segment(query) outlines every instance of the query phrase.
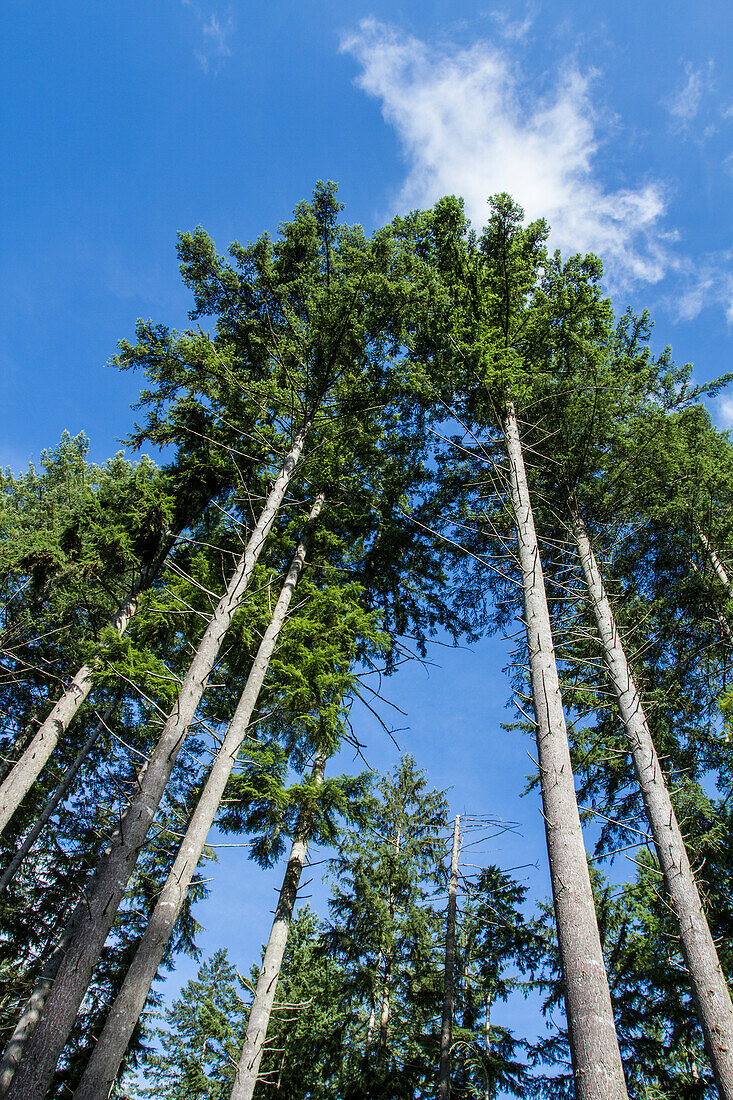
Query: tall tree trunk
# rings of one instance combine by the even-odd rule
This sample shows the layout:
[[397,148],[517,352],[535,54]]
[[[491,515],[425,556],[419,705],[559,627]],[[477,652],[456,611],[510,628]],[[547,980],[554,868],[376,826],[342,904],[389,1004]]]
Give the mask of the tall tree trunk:
[[665,885],[678,926],[683,955],[689,972],[693,996],[719,1094],[727,1100],[733,1100],[733,1006],[664,778],[640,697],[621,642],[597,562],[584,524],[576,508],[571,508],[572,527],[596,625],[602,644],[604,658],[618,703],[623,725]]
[[[44,768],[60,739],[90,693],[98,666],[97,661],[81,666],[18,760],[12,767],[0,787],[0,835]],[[111,627],[122,637],[136,612],[141,593],[151,584],[176,541],[177,536],[169,535],[153,562],[143,569],[127,597],[111,619]]]
[[539,547],[537,540],[516,413],[510,402],[502,419],[509,470],[510,491],[522,578],[525,620],[547,847],[573,1069],[576,1100],[628,1100],[606,975],[578,809]]
[[[286,870],[248,1021],[247,1030],[231,1094],[231,1100],[252,1100],[255,1088],[293,914],[295,902],[313,825],[312,809],[306,806],[300,812]],[[316,787],[321,785],[327,759],[326,753],[318,753],[312,767],[311,780]]]
[[313,524],[322,508],[324,497],[320,494],[313,505],[307,526],[294,555],[270,622],[264,634],[235,712],[201,793],[167,880],[161,891],[145,932],[140,941],[123,984],[109,1014],[74,1096],[76,1100],[94,1100],[108,1095],[116,1076],[186,897],[190,883],[203,852],[207,835],[214,821],[222,796],[244,740],[282,627],[285,621],[295,588],[302,571]]
[[455,948],[458,868],[460,830],[460,814],[455,817],[451,857],[446,930],[440,1058],[439,1083],[439,1100],[449,1100],[450,1092],[451,1054],[453,1018]]
[[39,1020],[49,993],[60,968],[66,949],[71,941],[73,928],[71,924],[45,964],[4,1051],[0,1066],[0,1099],[6,1096],[14,1075],[23,1056],[28,1042]]
[[[391,1011],[391,989],[393,956],[394,914],[394,898],[392,884],[390,880],[388,905],[390,921],[389,939],[390,943],[385,942],[382,949],[384,965],[377,1056],[376,1064],[377,1070],[383,1070],[386,1061],[390,1015]],[[395,855],[398,858],[401,848],[401,826],[398,826],[394,847]]]
[[[709,604],[714,613],[720,627],[721,632],[728,644],[733,644],[733,629],[723,611],[721,604],[715,595],[708,591],[706,595]],[[701,571],[696,561],[692,557],[690,560],[693,571],[699,576],[701,576]]]
[[[487,1066],[490,1066],[491,1044],[491,1026],[490,1022],[491,1016],[491,997],[487,994],[485,998],[485,1014],[484,1037],[484,1044]],[[487,1078],[485,1096],[485,1100],[492,1100],[493,1088],[493,1084],[489,1078],[487,1069]]]
[[[368,1061],[373,1041],[376,1024],[376,988],[372,987],[371,1007],[367,1025],[365,1048],[365,1060]],[[380,948],[375,967],[376,980],[378,981],[382,970],[383,960],[383,953]]]
[[384,976],[382,992],[379,1028],[377,1063],[377,1068],[381,1070],[384,1066],[386,1061],[391,1007],[392,952],[386,950],[384,956]]
[[52,815],[70,789],[76,776],[107,726],[119,702],[119,696],[110,705],[79,750],[74,760],[67,770],[59,785],[49,798],[29,831],[17,849],[10,863],[0,878],[0,896],[2,894],[17,872],[26,856],[30,851]]
[[297,464],[308,431],[308,423],[298,433],[225,592],[209,622],[182,685],[178,698],[165,724],[156,746],[140,774],[137,788],[79,905],[78,922],[43,1012],[7,1094],[13,1100],[43,1100],[83,998],[177,758],[217,658],[223,638],[244,597],[245,591]]
[[707,536],[700,526],[696,524],[696,529],[698,537],[706,553],[706,555],[719,581],[725,589],[728,596],[733,598],[733,585],[728,574],[717,553]]

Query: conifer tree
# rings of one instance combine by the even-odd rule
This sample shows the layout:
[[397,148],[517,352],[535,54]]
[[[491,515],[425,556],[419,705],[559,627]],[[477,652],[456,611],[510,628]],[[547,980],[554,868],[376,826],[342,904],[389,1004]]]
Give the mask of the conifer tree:
[[[540,280],[549,263],[544,246],[548,229],[542,221],[522,228],[522,212],[506,194],[493,199],[491,218],[479,241],[467,233],[459,205],[444,199],[427,222],[419,217],[405,225],[426,243],[444,277],[450,299],[418,335],[417,346],[443,363],[447,355],[456,366],[453,391],[447,398],[458,406],[457,417],[469,445],[495,433],[497,420],[504,442],[509,497],[516,544],[516,561],[521,584],[544,816],[577,1096],[582,1100],[627,1096],[597,925],[576,797],[542,564],[528,482],[520,424],[520,411],[537,397],[537,386],[554,338],[555,317],[544,307]],[[445,415],[445,398],[441,399],[441,416]]]
[[[219,263],[205,234],[191,237],[184,271],[195,287],[198,313],[219,309],[219,330],[242,341],[281,372],[299,408],[291,427],[293,432],[287,455],[228,587],[205,632],[177,702],[146,766],[140,788],[126,811],[122,823],[96,873],[84,908],[77,911],[72,937],[45,1008],[8,1095],[42,1096],[69,1030],[134,864],[202,694],[224,635],[240,603],[260,551],[275,518],[317,413],[322,410],[321,434],[327,435],[339,418],[338,430],[344,431],[349,416],[376,397],[384,370],[384,348],[394,342],[396,304],[404,305],[405,291],[400,268],[391,271],[392,252],[389,237],[367,242],[362,233],[337,227],[337,210],[332,187],[320,187],[312,205],[301,204],[292,223],[283,227],[283,242],[274,247],[265,237],[248,249],[232,246],[243,277]],[[213,267],[221,277],[213,283],[207,279]],[[382,407],[372,404],[372,419],[376,419]],[[372,371],[365,388],[364,368]]]

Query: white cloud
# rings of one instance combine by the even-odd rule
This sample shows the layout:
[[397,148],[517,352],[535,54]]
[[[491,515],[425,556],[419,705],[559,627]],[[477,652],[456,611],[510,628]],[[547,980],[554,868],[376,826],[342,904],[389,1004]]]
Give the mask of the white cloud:
[[565,252],[594,251],[603,257],[610,281],[618,285],[632,281],[659,282],[675,262],[668,246],[674,235],[663,232],[660,223],[665,211],[664,190],[658,182],[646,182],[635,188],[606,189],[594,171],[598,121],[589,93],[593,77],[569,67],[548,96],[535,95],[508,54],[484,43],[451,52],[439,52],[374,20],[364,20],[357,31],[344,39],[340,48],[355,57],[362,68],[356,83],[381,102],[383,117],[397,130],[408,165],[407,177],[394,206],[398,209],[429,205],[446,192],[464,197],[468,215],[476,226],[486,222],[488,195],[507,190],[524,208],[529,218],[546,217],[552,228],[552,244]]
[[689,62],[685,64],[686,82],[677,92],[668,98],[665,102],[673,121],[674,127],[678,130],[687,130],[700,111],[703,95],[712,88],[713,64],[711,60],[706,67],[696,68]]
[[235,25],[230,11],[224,18],[212,12],[207,15],[199,5],[192,0],[181,0],[183,5],[192,9],[200,26],[201,34],[201,46],[196,51],[196,58],[204,73],[218,72],[223,62],[232,52],[229,40]]
[[202,26],[203,46],[196,56],[204,72],[208,72],[219,67],[225,58],[231,55],[231,49],[228,43],[228,38],[233,28],[233,20],[229,15],[223,23],[213,13],[208,20]]
[[518,41],[525,38],[534,23],[537,13],[537,7],[533,4],[529,4],[524,19],[512,21],[506,12],[498,11],[491,12],[491,16],[494,20],[501,35],[509,41]]
[[717,418],[718,422],[722,428],[727,429],[733,428],[733,396],[720,396],[717,400]]
[[733,324],[733,250],[727,250],[709,254],[696,264],[687,259],[679,263],[680,283],[673,296],[668,299],[667,304],[671,312],[680,320],[689,321],[696,319],[704,308],[714,305],[722,309],[729,324]]

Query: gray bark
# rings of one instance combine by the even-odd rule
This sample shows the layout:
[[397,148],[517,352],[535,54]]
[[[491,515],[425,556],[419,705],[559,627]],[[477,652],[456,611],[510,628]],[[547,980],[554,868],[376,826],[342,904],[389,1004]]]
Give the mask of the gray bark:
[[74,1096],[76,1100],[96,1100],[109,1094],[138,1019],[142,1011],[205,846],[206,838],[215,818],[221,799],[242,745],[247,736],[254,709],[303,567],[312,526],[321,510],[324,498],[321,493],[314,503],[306,530],[298,545],[268,626],[264,634],[238,704],[199,798],[167,880],[161,891],[145,932],[139,944],[121,989],[112,1007]]
[[[98,665],[94,662],[81,666],[58,700],[0,786],[0,835],[44,768],[59,741],[91,691]],[[123,603],[112,617],[110,625],[122,637],[136,612],[141,594],[150,584],[176,540],[170,536],[166,541],[165,548],[148,568],[143,570]]]
[[309,425],[305,425],[298,433],[227,587],[209,622],[182,685],[181,690],[153,752],[139,775],[137,788],[80,904],[75,932],[46,1003],[44,1013],[27,1045],[26,1052],[6,1095],[14,1100],[43,1100],[83,998],[177,758],[216,661],[223,638],[241,602],[300,456]]
[[[307,854],[308,845],[313,824],[311,811],[304,807],[299,817],[285,874],[249,1017],[246,1035],[231,1093],[231,1100],[252,1100],[255,1089],[291,923],[298,889]],[[318,754],[312,768],[312,782],[318,787],[322,782],[327,758],[325,754]]]
[[43,1010],[47,998],[62,962],[65,951],[71,940],[71,930],[69,928],[46,963],[26,1004],[0,1061],[0,1098],[5,1097],[22,1058],[28,1041],[36,1026]]
[[[485,999],[485,1015],[484,1038],[484,1047],[488,1066],[491,1053],[491,999],[488,994]],[[493,1087],[488,1077],[488,1071],[485,1095],[485,1100],[491,1100],[493,1092]]]
[[455,819],[451,857],[446,930],[441,1038],[439,1082],[439,1100],[449,1100],[450,1090],[451,1056],[453,1017],[457,890],[460,829],[460,814]]
[[627,1092],[616,1034],[576,796],[541,560],[529,493],[515,407],[509,403],[502,420],[509,468],[510,490],[524,597],[524,608],[544,819],[561,969],[564,982],[566,1011],[576,1100],[627,1100]]
[[377,1067],[381,1069],[386,1062],[391,1006],[392,951],[385,951],[384,962],[384,971],[379,1028],[379,1034],[377,1060]]
[[690,977],[693,996],[719,1094],[727,1100],[733,1100],[733,1006],[699,894],[637,687],[628,664],[599,568],[584,524],[577,511],[572,511],[572,525],[592,610],[602,645],[604,658],[616,697],[657,856],[678,928],[683,955]]
[[[709,604],[714,612],[722,633],[728,644],[733,644],[733,631],[727,618],[724,613],[719,601],[715,596],[708,592],[707,596]],[[694,572],[701,577],[701,571],[695,560],[691,557],[690,561]]]
[[725,589],[728,596],[733,598],[733,586],[725,568],[707,536],[700,526],[696,526],[698,537],[705,551],[709,561],[718,579]]
[[[391,1011],[391,994],[393,951],[393,945],[385,943],[382,949],[384,964],[382,992],[377,1055],[377,1068],[382,1069],[386,1061],[390,1015]],[[390,938],[394,933],[394,897],[391,883],[390,882],[388,903],[390,920]],[[401,849],[401,825],[396,833],[394,849],[397,857]]]
[[[373,1038],[376,1025],[376,999],[375,990],[373,986],[372,990],[371,1007],[367,1025],[365,1049],[365,1057],[368,1059],[373,1042]],[[376,960],[375,972],[377,977],[381,974],[383,955],[381,949]]]
[[76,757],[67,770],[55,792],[50,796],[33,825],[17,849],[8,866],[0,878],[0,897],[10,883],[56,809],[70,789],[76,776],[109,722],[118,703],[118,698],[109,706],[80,749]]

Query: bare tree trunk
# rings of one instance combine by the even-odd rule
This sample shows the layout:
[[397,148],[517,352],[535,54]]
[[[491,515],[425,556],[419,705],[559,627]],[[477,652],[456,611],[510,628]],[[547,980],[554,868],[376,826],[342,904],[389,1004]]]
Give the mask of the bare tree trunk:
[[733,599],[733,586],[726,570],[707,536],[699,525],[696,525],[696,530],[700,541],[705,551],[709,561],[720,582],[725,589],[728,596]]
[[379,1029],[377,1064],[378,1069],[383,1069],[386,1060],[391,1006],[391,987],[392,955],[391,951],[385,951],[384,958],[384,979],[383,983]]
[[733,1005],[698,891],[643,707],[616,625],[597,562],[584,523],[574,507],[571,511],[573,531],[606,664],[617,700],[636,775],[665,885],[678,926],[683,955],[689,972],[693,996],[719,1094],[727,1100],[733,1100]]
[[104,730],[119,702],[119,696],[107,709],[80,749],[56,790],[50,797],[30,830],[23,840],[5,871],[0,878],[0,896],[4,892],[35,843],[55,810],[69,791],[76,776]]
[[[484,1042],[487,1065],[489,1064],[491,1051],[491,1026],[490,1022],[491,1014],[491,998],[488,994],[485,999],[485,1014],[484,1037]],[[485,1100],[492,1100],[493,1087],[487,1073],[487,1079],[485,1095]]]
[[17,1024],[5,1049],[0,1066],[0,1098],[5,1097],[22,1058],[28,1041],[36,1026],[43,1010],[47,998],[60,967],[67,947],[71,940],[71,928],[69,928],[47,961],[25,1006]]
[[102,949],[173,768],[217,658],[223,638],[244,597],[245,591],[298,461],[308,429],[307,423],[298,433],[225,592],[209,622],[157,744],[141,772],[135,792],[79,906],[78,924],[47,1000],[43,1015],[27,1045],[26,1053],[7,1093],[14,1100],[43,1100]]
[[[376,1025],[376,998],[374,988],[372,991],[372,1003],[367,1025],[365,1049],[365,1057],[368,1058],[373,1042],[374,1033]],[[380,974],[382,967],[383,955],[380,949],[375,968],[377,976]]]
[[613,1016],[578,809],[543,574],[515,408],[509,402],[502,420],[509,468],[510,490],[522,579],[526,629],[544,819],[573,1070],[576,1100],[628,1100]]
[[123,984],[109,1014],[74,1096],[76,1100],[96,1100],[109,1094],[137,1022],[142,1011],[205,846],[206,838],[215,818],[221,799],[249,727],[279,634],[285,621],[295,588],[302,571],[312,527],[323,505],[323,494],[318,495],[311,511],[308,524],[295,552],[270,622],[264,634],[235,712],[201,793],[167,880],[161,891],[145,932],[140,941]]
[[[246,1035],[231,1093],[231,1100],[252,1100],[256,1084],[293,914],[295,902],[313,825],[311,809],[306,806],[301,810],[296,827],[292,846],[284,878],[249,1017]],[[327,756],[319,752],[313,764],[311,780],[316,787],[322,784]]]
[[[382,949],[384,961],[384,972],[382,992],[377,1055],[376,1065],[378,1070],[383,1069],[386,1060],[391,1004],[391,980],[393,956],[393,948],[385,943]],[[388,906],[391,923],[394,918],[394,899],[392,886],[390,881]],[[401,849],[401,826],[399,826],[396,834],[394,847],[395,855],[398,856]],[[390,937],[393,931],[391,927]]]
[[[94,662],[84,665],[79,669],[16,763],[12,767],[0,787],[0,835],[44,768],[60,739],[90,693],[98,665]],[[161,551],[147,568],[143,569],[127,597],[111,619],[111,627],[122,637],[136,612],[140,595],[151,583],[174,544],[176,537],[168,536]]]
[[453,1018],[455,949],[457,896],[458,865],[460,830],[460,814],[455,817],[450,870],[446,932],[440,1058],[439,1085],[439,1100],[449,1100],[450,1092],[451,1053]]

